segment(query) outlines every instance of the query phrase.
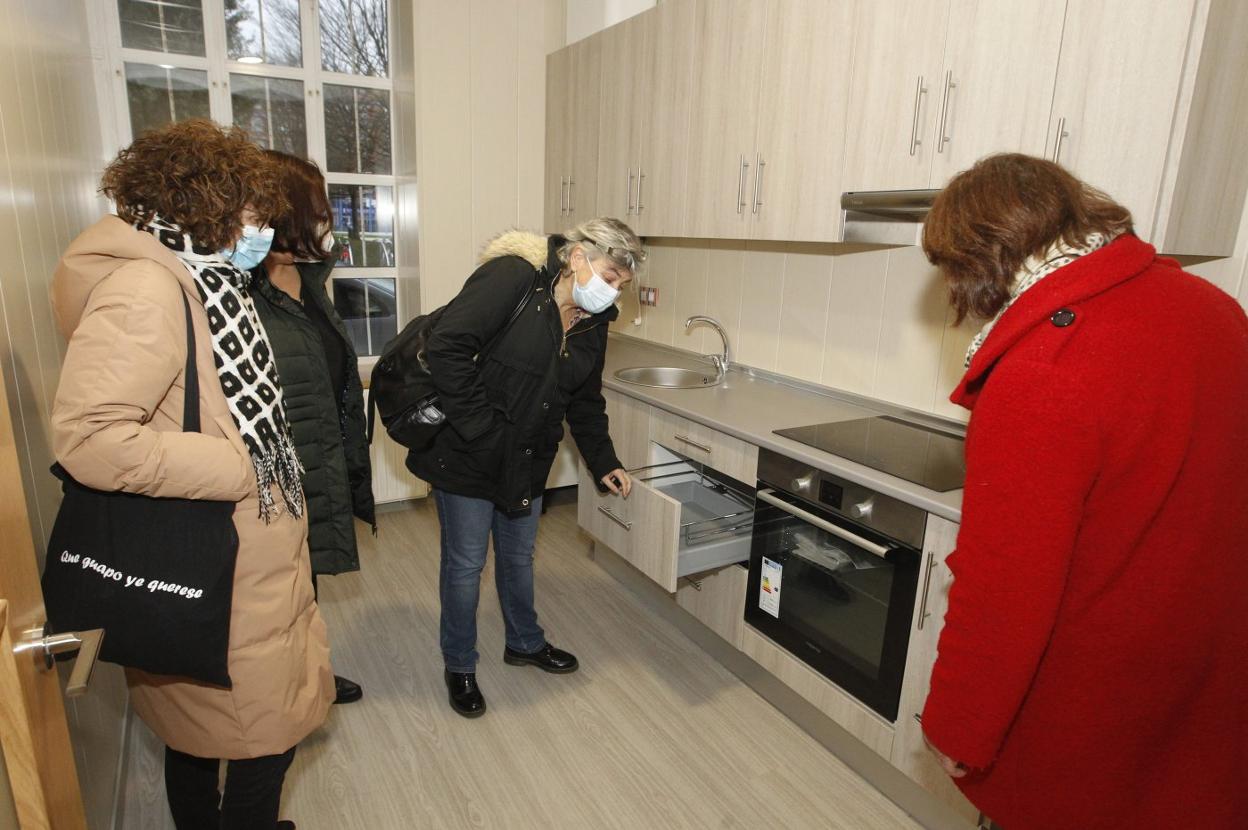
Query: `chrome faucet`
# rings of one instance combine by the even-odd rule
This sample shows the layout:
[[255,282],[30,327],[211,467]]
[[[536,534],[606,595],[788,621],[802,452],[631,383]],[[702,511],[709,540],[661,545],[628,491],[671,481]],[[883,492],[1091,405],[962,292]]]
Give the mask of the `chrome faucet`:
[[687,333],[695,323],[705,323],[713,328],[721,338],[723,348],[721,354],[707,355],[717,370],[717,383],[723,379],[730,367],[730,350],[727,336],[721,324],[716,320],[710,317],[699,315],[688,317],[685,324]]

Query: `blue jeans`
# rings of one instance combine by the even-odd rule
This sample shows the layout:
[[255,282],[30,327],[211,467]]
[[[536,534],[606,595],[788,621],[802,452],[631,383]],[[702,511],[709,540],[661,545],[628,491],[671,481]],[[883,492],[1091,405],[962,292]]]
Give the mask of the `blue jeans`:
[[474,673],[479,656],[475,648],[477,637],[476,618],[480,589],[480,576],[486,562],[489,539],[492,531],[495,551],[495,579],[505,626],[507,647],[523,653],[534,653],[545,645],[544,632],[538,623],[534,603],[533,551],[541,509],[541,498],[533,499],[527,515],[504,514],[491,501],[453,494],[435,489],[433,493],[441,526],[440,598],[441,602],[440,639],[446,670],[457,673]]

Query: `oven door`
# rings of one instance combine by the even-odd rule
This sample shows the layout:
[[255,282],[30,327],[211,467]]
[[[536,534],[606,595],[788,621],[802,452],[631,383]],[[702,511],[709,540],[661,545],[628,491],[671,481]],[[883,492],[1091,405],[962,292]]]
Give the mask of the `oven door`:
[[763,487],[757,495],[745,615],[747,622],[890,721],[896,720],[921,559],[919,552],[797,498]]

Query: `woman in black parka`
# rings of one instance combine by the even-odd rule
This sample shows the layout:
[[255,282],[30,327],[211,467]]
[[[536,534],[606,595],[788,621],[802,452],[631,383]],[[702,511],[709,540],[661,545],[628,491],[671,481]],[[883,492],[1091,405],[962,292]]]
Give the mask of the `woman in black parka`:
[[[363,392],[355,352],[345,327],[326,292],[326,282],[334,265],[332,220],[324,178],[316,164],[283,153],[265,151],[280,169],[291,211],[273,224],[275,234],[269,256],[253,272],[251,289],[257,311],[272,344],[285,396],[286,411],[296,449],[305,471],[303,483],[308,515],[308,538],[314,586],[317,577],[359,570],[355,517],[376,528],[369,453],[365,430]],[[335,675],[336,703],[351,703],[363,697],[360,685]]]
[[[600,487],[626,497],[632,484],[613,449],[601,386],[609,323],[617,317],[616,299],[645,256],[639,239],[627,226],[615,219],[594,219],[558,237],[515,231],[500,236],[486,247],[481,264],[447,308],[430,337],[425,355],[448,423],[428,448],[408,454],[408,468],[433,486],[441,527],[441,643],[451,708],[470,718],[485,713],[485,702],[476,683],[476,615],[482,570],[491,533],[496,553],[496,583],[506,629],[505,662],[563,674],[577,669],[576,657],[547,643],[534,608],[533,549],[543,491],[566,421],[589,470]],[[523,309],[508,328],[507,321],[527,296]],[[501,336],[484,355],[480,354],[501,331]]]

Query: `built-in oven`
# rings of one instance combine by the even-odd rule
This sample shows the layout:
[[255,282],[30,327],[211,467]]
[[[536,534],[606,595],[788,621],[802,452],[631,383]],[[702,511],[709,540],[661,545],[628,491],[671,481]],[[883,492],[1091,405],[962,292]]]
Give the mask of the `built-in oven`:
[[759,485],[754,514],[745,617],[747,622],[891,722],[896,720],[919,576],[926,511],[763,448],[759,457]]

